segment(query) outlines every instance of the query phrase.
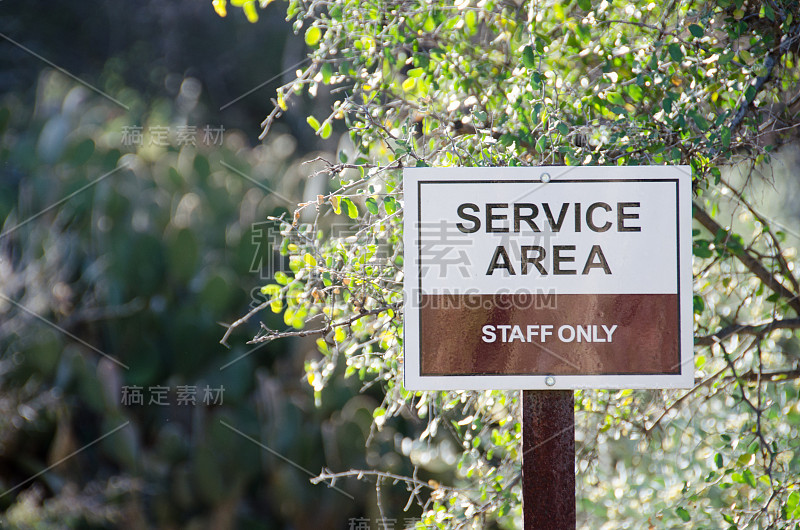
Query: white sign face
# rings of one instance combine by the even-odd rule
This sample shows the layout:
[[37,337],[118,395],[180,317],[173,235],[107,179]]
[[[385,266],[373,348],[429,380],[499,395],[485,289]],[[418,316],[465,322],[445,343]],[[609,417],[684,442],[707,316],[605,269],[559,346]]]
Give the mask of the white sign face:
[[405,218],[404,238],[405,348],[404,381],[408,390],[484,389],[664,388],[690,387],[693,383],[691,240],[691,169],[687,166],[630,166],[622,167],[416,168],[404,170]]

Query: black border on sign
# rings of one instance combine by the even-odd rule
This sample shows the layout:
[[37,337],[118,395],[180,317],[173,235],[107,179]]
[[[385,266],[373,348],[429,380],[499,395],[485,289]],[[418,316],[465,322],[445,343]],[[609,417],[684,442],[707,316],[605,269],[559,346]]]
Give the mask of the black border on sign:
[[[422,285],[421,221],[422,184],[501,184],[507,183],[522,184],[592,183],[654,183],[671,182],[675,184],[676,194],[676,237],[678,317],[677,358],[678,373],[661,372],[653,373],[626,373],[612,372],[592,374],[574,373],[564,373],[559,376],[584,376],[588,377],[605,376],[674,376],[683,374],[681,356],[682,334],[681,307],[681,263],[680,244],[681,240],[680,221],[680,198],[679,179],[675,178],[666,179],[560,179],[544,182],[540,179],[496,179],[474,180],[417,180],[417,245],[418,255],[417,259],[418,291],[416,303],[417,307],[421,307]],[[443,377],[459,377],[470,376],[479,377],[494,376],[498,377],[521,376],[528,376],[532,377],[550,375],[543,373],[518,372],[512,373],[484,373],[476,372],[441,374],[423,374],[421,369],[422,359],[421,312],[417,310],[418,348],[419,353],[418,378]]]

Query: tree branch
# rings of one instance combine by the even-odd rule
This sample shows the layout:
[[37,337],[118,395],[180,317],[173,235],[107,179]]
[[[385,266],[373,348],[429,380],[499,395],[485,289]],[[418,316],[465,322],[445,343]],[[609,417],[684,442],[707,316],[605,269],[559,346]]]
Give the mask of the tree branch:
[[[780,45],[777,51],[768,55],[764,63],[767,72],[762,76],[757,77],[755,83],[752,85],[755,89],[753,93],[754,98],[772,76],[773,71],[783,55],[788,51],[791,45],[797,38],[796,32],[800,26],[796,24],[787,34],[787,36]],[[738,129],[752,104],[752,100],[748,100],[745,94],[744,98],[732,120],[729,128],[732,134]]]
[[761,336],[774,330],[781,329],[800,329],[800,318],[790,318],[792,319],[775,320],[766,323],[758,324],[731,324],[710,335],[698,337],[695,338],[695,345],[707,346],[715,344],[728,338],[735,335],[742,335]]
[[752,382],[779,382],[792,380],[800,378],[800,368],[795,369],[768,372],[748,371],[738,375],[738,377],[734,376],[730,376],[725,378],[727,380],[737,379]]
[[755,209],[743,196],[741,192],[732,186],[722,178],[721,181],[734,195],[739,203],[743,205],[763,226],[768,234],[776,251],[774,256],[777,260],[781,268],[783,274],[790,282],[794,291],[800,293],[800,285],[794,275],[793,275],[785,258],[784,258],[780,242],[771,227],[772,223],[759,213]]
[[425,482],[415,478],[377,470],[359,470],[353,469],[341,472],[332,472],[324,468],[319,475],[311,479],[311,483],[316,484],[327,481],[334,483],[335,480],[346,477],[355,477],[359,480],[363,480],[366,476],[372,476],[391,480],[394,482],[403,482],[418,489],[425,488],[432,490],[441,490],[449,492],[458,493],[458,489],[453,487],[441,485],[439,483]]
[[[794,293],[776,278],[755,258],[745,250],[733,254],[742,264],[754,274],[768,287],[784,299],[794,309],[796,313],[800,314],[800,301],[797,294]],[[710,216],[698,203],[693,201],[693,217],[714,236],[721,230],[728,232]]]
[[262,324],[262,329],[266,330],[267,334],[258,336],[247,342],[247,344],[256,344],[289,337],[304,337],[314,335],[325,335],[335,328],[351,325],[356,321],[364,317],[377,315],[390,309],[395,311],[399,309],[402,304],[391,304],[378,308],[361,312],[349,318],[335,322],[329,322],[321,328],[308,330],[290,331],[286,331],[282,332],[270,329]]
[[251,317],[265,308],[270,305],[272,301],[271,299],[262,303],[247,313],[247,314],[236,321],[229,325],[221,324],[227,328],[225,333],[223,337],[220,342],[223,346],[228,347],[227,340],[230,335],[234,329],[243,324],[247,322]]

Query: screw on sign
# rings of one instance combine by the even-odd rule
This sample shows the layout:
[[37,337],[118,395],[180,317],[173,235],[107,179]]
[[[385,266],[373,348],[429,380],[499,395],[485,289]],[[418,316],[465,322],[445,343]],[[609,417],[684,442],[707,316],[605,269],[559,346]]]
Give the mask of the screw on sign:
[[685,166],[632,166],[626,167],[419,168],[404,170],[405,214],[405,347],[404,384],[408,390],[522,389],[523,431],[523,510],[526,528],[575,528],[574,415],[573,389],[686,388],[692,385],[691,170]]

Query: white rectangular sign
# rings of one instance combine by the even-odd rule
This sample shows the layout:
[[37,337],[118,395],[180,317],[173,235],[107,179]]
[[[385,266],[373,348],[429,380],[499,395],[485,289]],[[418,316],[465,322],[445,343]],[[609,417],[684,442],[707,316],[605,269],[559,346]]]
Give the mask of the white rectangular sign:
[[629,166],[625,167],[432,168],[416,168],[404,170],[405,348],[404,380],[406,388],[416,390],[481,389],[663,388],[688,387],[693,383],[691,240],[691,172],[688,166]]

